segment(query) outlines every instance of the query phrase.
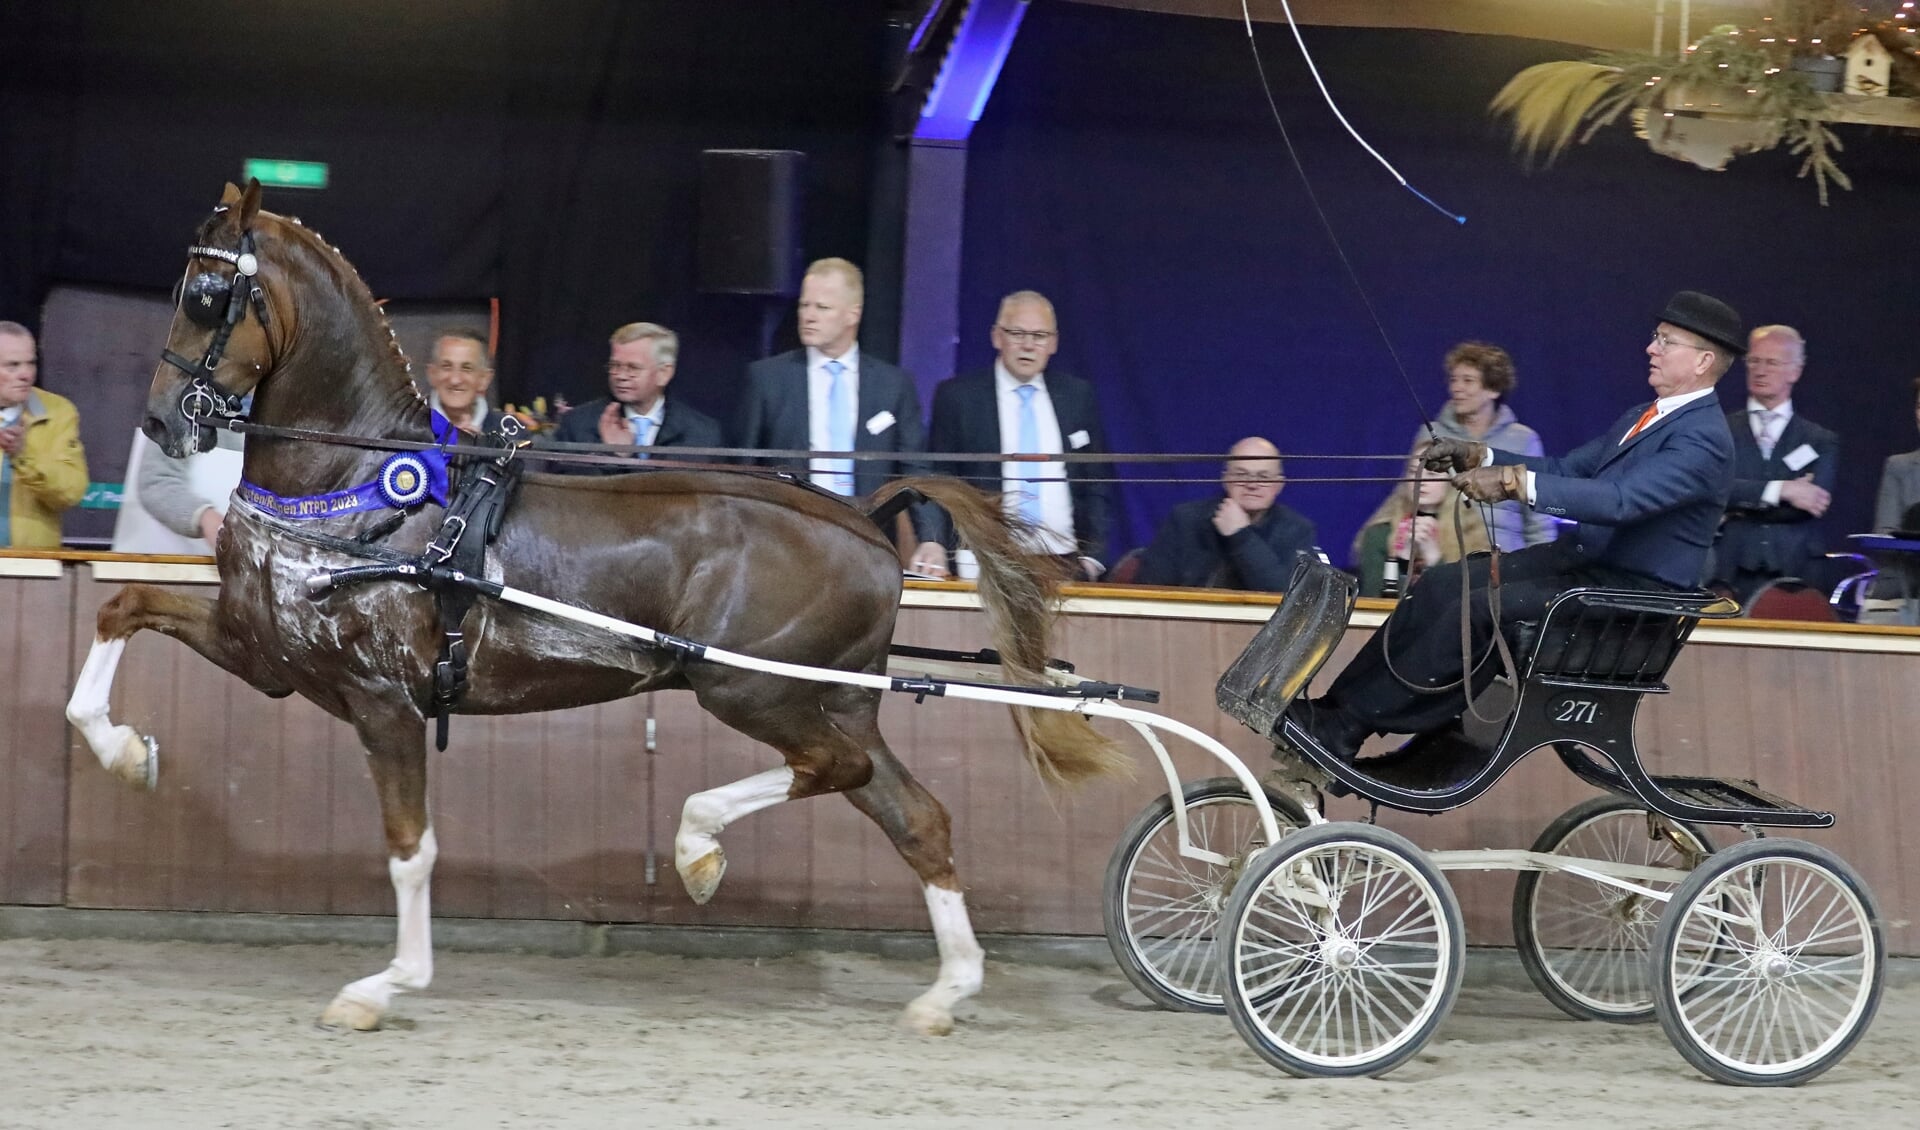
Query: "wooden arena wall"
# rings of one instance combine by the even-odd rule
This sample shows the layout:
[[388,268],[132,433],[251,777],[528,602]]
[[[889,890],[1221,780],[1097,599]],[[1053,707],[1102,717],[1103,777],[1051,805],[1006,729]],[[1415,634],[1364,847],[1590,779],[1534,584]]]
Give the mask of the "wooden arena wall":
[[[168,639],[144,633],[129,645],[116,682],[113,717],[159,739],[159,791],[139,794],[111,780],[63,718],[63,705],[91,639],[95,611],[124,577],[158,567],[1,558],[0,589],[0,841],[0,903],[307,914],[391,914],[391,897],[372,786],[351,729],[301,700],[270,701]],[[672,692],[552,715],[455,720],[451,749],[431,755],[431,806],[441,846],[433,902],[437,915],[685,924],[926,929],[921,892],[884,837],[838,797],[783,805],[748,818],[724,833],[729,873],[713,904],[694,906],[672,869],[672,839],[685,796],[771,767],[773,755],[705,717],[688,693]],[[1892,952],[1920,954],[1920,834],[1908,818],[1920,788],[1913,738],[1920,730],[1920,633],[1743,623],[1703,626],[1672,672],[1675,694],[1645,699],[1639,731],[1654,770],[1749,777],[1782,796],[1838,813],[1838,827],[1809,834],[1856,866],[1878,895]],[[889,695],[882,723],[896,752],[954,815],[956,859],[982,932],[1100,934],[1102,874],[1125,825],[1164,786],[1142,746],[1137,779],[1051,796],[1021,762],[1004,708]],[[1072,600],[1055,650],[1096,677],[1161,688],[1163,713],[1213,733],[1259,769],[1267,747],[1213,706],[1213,683],[1270,613],[1271,603],[1204,593]],[[1529,759],[1480,802],[1440,818],[1384,813],[1381,820],[1429,849],[1528,845],[1554,815],[1591,793],[1549,755]],[[974,649],[987,641],[970,595],[935,585],[909,593],[897,640],[926,646]],[[1453,872],[1475,944],[1508,944],[1512,874]],[[1187,779],[1213,774],[1204,755],[1184,745],[1174,752]],[[1342,663],[1381,616],[1363,610],[1333,664]],[[1360,818],[1365,808],[1350,800],[1332,802],[1334,817]]]

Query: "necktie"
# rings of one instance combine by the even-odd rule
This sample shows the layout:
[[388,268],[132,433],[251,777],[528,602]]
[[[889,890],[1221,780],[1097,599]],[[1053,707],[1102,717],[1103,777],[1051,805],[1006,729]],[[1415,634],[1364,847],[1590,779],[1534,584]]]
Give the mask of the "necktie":
[[[1029,383],[1015,388],[1021,399],[1018,417],[1017,452],[1023,454],[1038,454],[1040,447],[1034,397],[1038,390]],[[1022,519],[1036,525],[1041,524],[1042,518],[1039,488],[1040,464],[1024,462],[1016,464],[1020,485],[1019,513]]]
[[1756,442],[1764,459],[1770,459],[1772,451],[1777,443],[1777,437],[1774,427],[1779,415],[1776,411],[1762,409],[1755,412],[1758,428],[1756,435]]
[[1657,402],[1649,405],[1632,428],[1623,438],[1622,443],[1632,439],[1654,420],[1657,416]]
[[[634,444],[638,447],[645,447],[650,445],[654,431],[654,421],[647,417],[643,416],[634,419]],[[644,451],[637,454],[637,458],[646,459],[650,456]]]
[[[834,451],[852,451],[854,443],[854,418],[856,414],[845,364],[837,359],[828,359],[823,366],[831,378],[828,401],[828,427],[829,443]],[[821,460],[831,477],[827,487],[836,493],[849,496],[853,494],[853,461],[849,459]]]

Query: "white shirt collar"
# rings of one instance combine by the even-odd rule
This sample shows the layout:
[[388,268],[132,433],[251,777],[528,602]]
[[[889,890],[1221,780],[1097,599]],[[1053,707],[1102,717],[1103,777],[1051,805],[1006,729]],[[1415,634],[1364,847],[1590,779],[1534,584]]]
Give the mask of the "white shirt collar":
[[1655,403],[1656,418],[1663,418],[1675,410],[1695,401],[1714,394],[1716,390],[1710,386],[1706,388],[1683,394],[1658,399]]
[[[822,367],[830,358],[817,347],[807,346],[806,351],[808,369],[816,369]],[[859,347],[856,341],[846,352],[837,359],[843,363],[849,371],[857,371],[859,366]]]
[[[1010,372],[1000,360],[996,359],[994,369],[997,391],[1003,394],[1012,393],[1023,384]],[[1025,383],[1043,392],[1047,389],[1044,371]]]
[[1747,403],[1747,410],[1750,414],[1768,411],[1773,411],[1782,422],[1792,419],[1793,414],[1792,402],[1790,398],[1781,402],[1777,407],[1770,410],[1753,397],[1749,397]]
[[22,404],[0,408],[0,426],[10,426],[24,414],[26,404]]
[[655,426],[656,430],[664,423],[664,409],[667,395],[663,392],[658,395],[654,404],[650,410],[644,413],[636,411],[632,405],[623,405],[625,415],[629,421],[641,418],[649,419]]

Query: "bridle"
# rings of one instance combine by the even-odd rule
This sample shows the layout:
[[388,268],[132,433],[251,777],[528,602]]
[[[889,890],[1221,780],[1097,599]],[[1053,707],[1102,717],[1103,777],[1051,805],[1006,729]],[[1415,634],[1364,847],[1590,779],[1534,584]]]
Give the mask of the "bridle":
[[190,424],[205,425],[241,417],[243,396],[221,386],[215,376],[233,332],[252,308],[263,330],[271,323],[265,293],[257,280],[259,265],[252,231],[243,231],[238,251],[199,245],[188,247],[189,256],[216,259],[233,265],[235,273],[231,278],[217,271],[202,271],[185,282],[179,291],[177,307],[195,324],[215,331],[203,358],[197,364],[167,348],[162,350],[162,360],[188,375],[189,384],[181,399],[180,410]]

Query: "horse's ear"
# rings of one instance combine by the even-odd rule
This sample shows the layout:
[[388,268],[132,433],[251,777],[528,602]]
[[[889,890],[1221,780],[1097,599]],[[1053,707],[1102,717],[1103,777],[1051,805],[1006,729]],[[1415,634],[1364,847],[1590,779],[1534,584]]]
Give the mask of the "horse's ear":
[[230,208],[242,200],[242,191],[231,182],[226,182],[220,204]]
[[241,200],[239,221],[243,230],[250,227],[260,208],[261,186],[257,178],[250,178]]

